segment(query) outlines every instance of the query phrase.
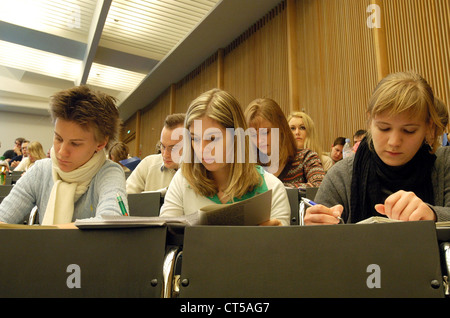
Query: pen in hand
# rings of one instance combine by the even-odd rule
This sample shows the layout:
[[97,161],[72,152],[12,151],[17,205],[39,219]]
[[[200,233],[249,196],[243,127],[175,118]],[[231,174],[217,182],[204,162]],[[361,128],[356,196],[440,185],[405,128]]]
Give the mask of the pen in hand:
[[[303,197],[301,198],[304,203],[310,207],[315,206],[313,205],[317,205],[318,204],[313,201],[309,199]],[[339,216],[336,218],[339,220],[339,224],[345,224],[344,220]]]
[[128,214],[126,210],[125,206],[121,197],[118,193],[117,196],[117,200],[122,213],[122,215],[127,216],[128,216]]

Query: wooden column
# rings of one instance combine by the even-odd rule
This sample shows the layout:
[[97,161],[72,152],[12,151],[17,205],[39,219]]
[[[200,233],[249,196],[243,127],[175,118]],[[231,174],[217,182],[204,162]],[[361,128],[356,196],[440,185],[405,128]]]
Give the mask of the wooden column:
[[390,70],[389,69],[388,55],[387,50],[385,21],[384,16],[384,11],[383,0],[371,0],[371,4],[377,5],[379,9],[380,27],[373,27],[374,44],[376,56],[377,71],[378,81],[379,81],[389,74]]
[[286,5],[287,3],[287,34],[288,56],[288,63],[289,85],[289,106],[290,112],[296,111],[300,110],[299,88],[298,77],[298,65],[297,42],[297,37],[296,0],[287,0]]
[[223,49],[219,49],[217,53],[218,54],[217,59],[217,88],[222,89],[224,89],[224,51]]
[[176,89],[175,84],[171,84],[170,89],[170,93],[169,110],[169,114],[174,114],[175,110],[176,102]]
[[140,151],[141,137],[140,139],[141,133],[140,129],[141,127],[141,110],[138,110],[136,113],[136,122],[135,141],[135,152],[136,156],[140,157],[141,156]]

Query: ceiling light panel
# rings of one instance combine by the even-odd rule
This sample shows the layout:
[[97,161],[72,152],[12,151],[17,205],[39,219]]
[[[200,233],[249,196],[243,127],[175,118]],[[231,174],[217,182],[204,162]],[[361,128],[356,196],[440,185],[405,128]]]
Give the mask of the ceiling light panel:
[[147,74],[138,73],[117,68],[96,63],[93,63],[88,77],[87,84],[114,89],[120,91],[128,92],[135,88],[142,80]]
[[12,43],[3,41],[0,41],[0,65],[17,69],[67,80],[74,80],[79,73],[81,68],[81,60],[70,58],[56,54],[43,51]]
[[28,28],[82,42],[86,42],[96,2],[92,0],[67,0],[63,1],[59,0],[2,0],[0,3],[0,20]]
[[145,56],[154,59],[160,60],[182,40],[209,12],[216,4],[220,0],[152,0],[142,1],[134,0],[130,1],[122,0],[114,0],[111,6],[101,39],[101,44],[113,49],[119,46],[122,51],[126,48],[127,53],[135,54]]

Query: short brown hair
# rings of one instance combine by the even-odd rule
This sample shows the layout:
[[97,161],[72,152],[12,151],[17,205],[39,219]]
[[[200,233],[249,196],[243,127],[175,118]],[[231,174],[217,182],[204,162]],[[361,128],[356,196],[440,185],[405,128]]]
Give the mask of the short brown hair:
[[108,140],[106,147],[107,150],[117,139],[121,122],[118,110],[115,104],[115,98],[99,91],[93,91],[87,85],[82,85],[58,92],[51,97],[50,106],[50,114],[54,123],[58,118],[65,120],[74,122],[81,126],[93,128],[96,141]]
[[128,158],[129,150],[128,146],[124,143],[122,142],[118,142],[111,146],[111,147],[109,151],[109,159],[114,160],[112,161],[118,162],[120,161]]
[[185,118],[185,114],[183,113],[176,113],[178,114],[173,114],[169,115],[165,118],[164,125],[166,128],[171,130],[176,128],[179,126],[184,124]]

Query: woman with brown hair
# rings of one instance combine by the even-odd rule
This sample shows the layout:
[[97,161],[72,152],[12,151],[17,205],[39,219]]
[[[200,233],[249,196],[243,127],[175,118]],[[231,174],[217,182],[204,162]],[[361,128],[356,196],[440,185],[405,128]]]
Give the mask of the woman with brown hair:
[[121,142],[117,142],[110,148],[109,153],[109,159],[119,164],[125,172],[130,172],[130,169],[121,164],[120,161],[123,160],[127,159],[129,154],[129,149],[127,145],[125,143]]
[[317,153],[307,148],[302,149],[298,149],[293,135],[290,129],[286,118],[280,107],[274,100],[267,98],[261,98],[253,101],[248,105],[245,111],[245,115],[247,123],[250,127],[255,129],[252,140],[259,150],[259,160],[262,165],[266,161],[270,160],[269,170],[283,182],[285,186],[303,189],[307,187],[319,187],[325,174],[322,164]]

